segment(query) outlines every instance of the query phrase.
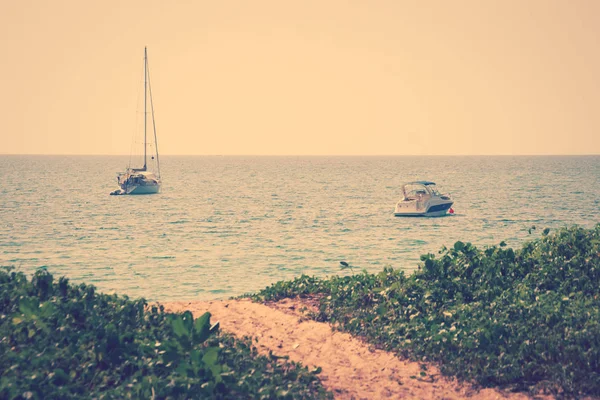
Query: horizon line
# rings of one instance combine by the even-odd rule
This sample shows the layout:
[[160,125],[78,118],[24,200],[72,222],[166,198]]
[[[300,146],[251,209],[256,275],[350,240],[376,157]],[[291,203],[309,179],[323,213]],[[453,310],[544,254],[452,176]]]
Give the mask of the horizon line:
[[[500,157],[515,156],[535,157],[552,156],[600,156],[600,153],[571,153],[569,154],[164,154],[160,156],[191,156],[214,157],[226,157],[230,156],[237,157],[246,157],[250,156],[259,157],[465,157],[496,156]],[[0,153],[0,156],[113,156],[117,157],[124,156],[131,156],[128,154],[101,154],[79,153]]]

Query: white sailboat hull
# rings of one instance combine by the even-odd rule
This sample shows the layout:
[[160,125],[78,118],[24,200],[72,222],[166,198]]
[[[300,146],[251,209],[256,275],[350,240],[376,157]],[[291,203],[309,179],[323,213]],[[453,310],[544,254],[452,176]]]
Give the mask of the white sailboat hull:
[[128,170],[126,173],[119,175],[118,181],[121,189],[119,194],[135,195],[142,194],[152,194],[159,193],[161,185],[160,179],[154,174],[150,172],[142,171]]
[[132,188],[128,188],[127,193],[128,194],[133,195],[154,194],[159,193],[160,191],[160,185],[153,185],[151,186],[136,186]]

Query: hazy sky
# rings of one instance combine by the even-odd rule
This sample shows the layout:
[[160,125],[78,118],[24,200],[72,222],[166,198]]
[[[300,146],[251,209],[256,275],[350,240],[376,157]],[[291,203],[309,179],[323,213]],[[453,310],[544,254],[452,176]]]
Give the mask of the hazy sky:
[[139,111],[144,49],[147,44],[161,154],[308,154],[313,155],[450,154],[600,154],[600,0],[508,0],[436,1],[382,0],[162,1],[0,0],[0,154],[128,154]]

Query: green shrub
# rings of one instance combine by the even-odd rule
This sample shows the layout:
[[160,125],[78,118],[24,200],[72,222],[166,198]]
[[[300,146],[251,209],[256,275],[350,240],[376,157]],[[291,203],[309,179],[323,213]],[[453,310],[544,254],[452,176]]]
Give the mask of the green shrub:
[[541,238],[526,243],[518,250],[506,248],[505,243],[480,250],[469,243],[458,242],[450,249],[443,248],[438,255],[424,255],[418,271],[408,276],[389,267],[377,274],[365,274],[324,280],[304,276],[291,282],[274,284],[253,297],[257,300],[272,299],[310,294],[320,296],[320,310],[315,319],[339,324],[340,329],[362,336],[381,347],[420,361],[433,361],[439,365],[443,373],[475,382],[483,386],[507,386],[517,390],[545,390],[559,396],[600,395],[600,225],[588,230],[578,227],[564,228],[551,235],[545,230]]
[[70,285],[64,277],[55,282],[52,275],[45,271],[38,271],[29,282],[25,274],[0,270],[0,399],[50,399],[91,398],[105,399],[144,398],[169,399],[190,398],[330,398],[314,374],[297,364],[258,355],[250,339],[238,340],[218,332],[218,326],[211,325],[209,312],[194,320],[192,313],[174,314],[164,313],[162,306],[149,306],[145,301],[96,293],[95,287],[86,285]]

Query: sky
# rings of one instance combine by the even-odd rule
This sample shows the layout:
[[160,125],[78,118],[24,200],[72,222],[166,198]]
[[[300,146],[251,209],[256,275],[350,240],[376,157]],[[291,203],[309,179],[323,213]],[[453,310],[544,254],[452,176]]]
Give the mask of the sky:
[[251,1],[165,0],[92,1],[70,0],[1,0],[0,9],[0,154],[130,154],[132,137],[138,132],[142,113],[143,51],[147,45],[160,155],[497,155],[600,154],[600,0],[418,0],[255,0]]

